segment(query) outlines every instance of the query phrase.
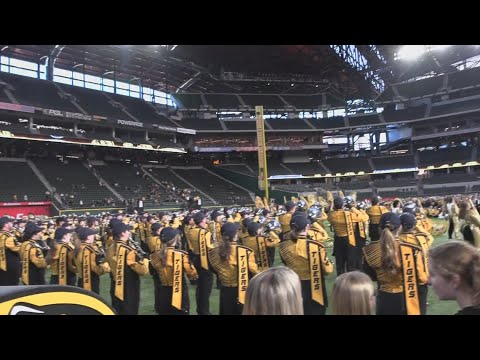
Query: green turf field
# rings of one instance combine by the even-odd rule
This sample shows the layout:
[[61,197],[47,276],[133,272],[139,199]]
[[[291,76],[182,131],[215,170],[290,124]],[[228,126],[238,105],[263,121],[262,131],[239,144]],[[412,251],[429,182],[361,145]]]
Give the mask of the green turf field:
[[[155,315],[153,307],[154,302],[153,297],[153,281],[150,274],[142,278],[141,291],[140,315]],[[456,301],[439,301],[430,287],[428,298],[429,303],[427,313],[430,315],[447,315],[456,313],[458,309]],[[219,314],[219,291],[215,287],[215,279],[214,282],[214,288],[210,300],[210,311],[214,314]],[[101,296],[110,304],[109,285],[110,281],[108,276],[101,276]],[[196,312],[195,286],[190,286],[190,313],[195,316]],[[330,296],[335,277],[335,272],[326,277],[328,297]],[[447,241],[448,236],[446,233],[441,236],[436,238],[433,247]],[[283,265],[277,251],[275,262],[276,265]],[[328,254],[333,261],[334,259],[331,255],[332,249],[328,248]],[[432,219],[436,222],[445,222],[442,220]],[[332,313],[329,307],[327,314]]]

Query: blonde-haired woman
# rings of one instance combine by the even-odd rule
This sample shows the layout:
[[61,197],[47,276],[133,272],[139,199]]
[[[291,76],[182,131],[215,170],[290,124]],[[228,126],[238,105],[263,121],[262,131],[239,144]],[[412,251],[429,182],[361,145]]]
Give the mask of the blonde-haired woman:
[[246,300],[242,315],[304,315],[301,285],[299,276],[290,268],[281,266],[283,267],[274,267],[262,272],[252,278],[246,292]]
[[441,300],[456,300],[460,308],[456,315],[480,315],[480,253],[477,248],[463,241],[450,241],[446,243],[429,250],[429,283],[437,295]]
[[371,315],[375,305],[375,293],[373,283],[369,276],[364,273],[357,271],[352,271],[341,275],[336,278],[333,288],[332,299],[334,315]]

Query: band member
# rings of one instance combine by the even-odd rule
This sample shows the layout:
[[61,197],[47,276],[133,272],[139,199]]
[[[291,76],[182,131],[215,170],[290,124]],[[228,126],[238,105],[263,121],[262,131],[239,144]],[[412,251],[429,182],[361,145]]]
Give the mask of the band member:
[[[166,229],[161,223],[153,223],[151,226],[152,235],[148,238],[147,243],[150,254],[160,250],[161,246],[160,234]],[[157,271],[149,271],[152,275],[154,287],[154,308],[157,314],[161,313],[160,312],[159,303],[160,283],[159,275]]]
[[208,226],[208,229],[212,235],[212,241],[215,247],[215,245],[220,241],[221,237],[221,236],[220,232],[223,218],[223,214],[216,210],[213,210],[210,216],[211,217],[211,221]]
[[43,228],[38,226],[32,222],[27,222],[23,236],[23,241],[20,250],[20,256],[22,263],[22,267],[21,280],[24,285],[45,285],[45,269],[47,265],[45,258],[48,251],[47,247],[43,246],[42,235]]
[[473,245],[478,248],[480,247],[480,216],[476,208],[471,200],[460,203],[459,219],[465,220],[465,224],[462,230],[464,236],[464,240],[469,242]]
[[380,198],[378,196],[374,196],[371,200],[372,206],[365,211],[369,217],[370,222],[369,223],[369,233],[371,241],[378,241],[380,237],[379,225],[380,217],[385,213],[389,211],[385,206],[379,205]]
[[119,315],[138,315],[140,296],[140,280],[139,275],[143,276],[147,274],[149,269],[149,260],[144,257],[145,253],[143,253],[139,247],[135,249],[135,244],[130,239],[132,227],[121,222],[114,222],[111,230],[115,240],[115,244],[111,245],[107,253],[107,257],[113,276],[113,280],[111,289],[112,301],[112,305]]
[[98,231],[87,227],[83,227],[78,229],[77,233],[81,244],[77,255],[76,262],[79,276],[78,281],[78,286],[87,290],[92,291],[98,294],[100,293],[100,276],[111,271],[109,265],[106,261],[106,257],[104,251],[95,244],[95,237],[98,233]]
[[209,299],[211,294],[213,283],[213,275],[209,268],[208,255],[209,251],[214,247],[211,238],[211,233],[206,228],[206,216],[201,212],[197,212],[194,216],[194,222],[198,226],[190,230],[190,242],[189,246],[191,250],[191,259],[198,273],[197,287],[196,289],[197,311],[198,315],[211,315],[209,307]]
[[328,305],[327,300],[327,295],[325,283],[325,275],[330,274],[333,270],[333,264],[328,258],[323,243],[307,239],[307,235],[310,222],[305,215],[296,215],[292,220],[291,225],[292,229],[290,239],[282,241],[279,246],[280,255],[283,263],[297,273],[301,281],[304,311],[305,315],[324,315]]
[[54,238],[54,246],[49,251],[46,259],[48,264],[51,265],[52,269],[50,284],[54,284],[75,286],[77,281],[76,276],[77,270],[75,262],[74,246],[72,243],[72,230],[65,227],[62,227],[56,230]]
[[21,271],[21,263],[19,253],[21,244],[17,239],[14,233],[13,223],[13,219],[5,216],[0,218],[0,286],[9,286],[18,285]]
[[285,203],[285,208],[287,212],[287,213],[280,216],[279,219],[282,228],[282,232],[279,237],[283,240],[284,235],[291,231],[290,223],[293,213],[297,211],[297,207],[293,201],[289,201]]
[[421,311],[418,290],[418,282],[425,283],[428,279],[426,267],[421,248],[414,245],[401,242],[398,239],[401,223],[399,216],[390,212],[381,216],[379,226],[382,231],[379,242],[374,242],[364,247],[364,270],[372,279],[378,283],[378,292],[376,306],[376,315],[420,315]]
[[[432,235],[428,233],[420,233],[416,231],[417,220],[413,214],[409,213],[404,213],[400,216],[401,226],[401,232],[397,238],[402,242],[409,243],[420,247],[423,257],[423,262],[425,263],[428,277],[428,263],[427,254],[430,247],[434,240]],[[425,315],[427,310],[427,302],[428,288],[427,281],[423,282],[419,281],[418,286],[419,298],[421,311],[421,315]]]
[[185,276],[191,279],[196,279],[198,275],[195,268],[190,262],[187,252],[178,249],[181,243],[181,234],[179,230],[170,227],[163,229],[160,236],[161,244],[160,248],[151,254],[150,266],[157,275],[159,282],[159,287],[154,291],[158,292],[158,315],[189,315],[190,305],[188,291],[188,287]]
[[342,274],[342,273],[361,269],[361,252],[366,240],[361,236],[360,227],[368,216],[355,209],[354,204],[345,204],[343,198],[339,197],[335,197],[333,201],[333,211],[331,210],[328,215],[328,219],[334,230],[334,245],[333,254],[336,259],[336,264],[337,276]]
[[258,273],[258,268],[253,250],[247,247],[237,244],[239,233],[239,227],[238,223],[226,223],[221,228],[222,241],[220,241],[219,246],[211,250],[209,258],[212,270],[216,273],[220,281],[220,315],[241,315],[245,301],[245,297],[248,286],[249,276]]
[[255,257],[259,263],[259,270],[260,272],[269,268],[270,264],[267,252],[268,248],[278,246],[280,239],[275,236],[273,237],[268,234],[262,234],[263,226],[256,222],[250,222],[247,227],[249,236],[243,239],[243,244],[254,251]]

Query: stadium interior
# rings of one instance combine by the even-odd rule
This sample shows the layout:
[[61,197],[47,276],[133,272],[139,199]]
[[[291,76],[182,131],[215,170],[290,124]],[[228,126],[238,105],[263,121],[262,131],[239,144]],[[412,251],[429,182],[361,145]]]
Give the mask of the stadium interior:
[[[57,210],[123,207],[142,199],[147,207],[183,207],[182,192],[186,189],[201,197],[206,205],[243,205],[253,203],[254,195],[261,195],[256,182],[258,167],[255,106],[262,105],[264,109],[268,176],[273,194],[297,196],[304,192],[357,191],[360,197],[405,195],[412,196],[476,193],[480,187],[478,160],[478,130],[480,126],[480,89],[479,46],[422,46],[422,51],[396,45],[241,46],[165,45],[149,46],[1,45],[0,97],[1,171],[11,175],[2,177],[0,201],[51,200]],[[252,62],[254,56],[264,60]]]
[[[476,206],[480,205],[480,45],[100,45],[0,45],[0,212],[19,206],[24,217],[31,207],[48,205],[49,220],[65,216],[79,223],[84,215],[101,215],[103,219],[127,213],[163,221],[161,217],[198,212],[200,208],[217,209],[232,217],[249,211],[263,201],[284,205],[289,199],[324,198],[355,193],[355,203],[377,196],[389,206],[396,198],[432,205],[431,198],[454,195],[475,196]],[[140,314],[154,314],[151,280],[141,282],[142,296]],[[446,310],[429,294],[429,313],[449,313],[453,307]],[[325,227],[329,257],[333,250],[332,227]],[[433,223],[441,228],[446,221],[438,208]],[[267,177],[269,199],[262,200],[265,194],[261,177]],[[266,166],[261,167],[260,148],[265,148]],[[99,291],[104,298],[109,297],[109,288],[104,284]],[[438,231],[437,239],[447,241],[445,232]],[[331,276],[325,285],[331,290],[334,280]],[[189,290],[193,305],[196,301],[193,288]],[[214,288],[212,298],[218,303],[218,291]],[[263,121],[264,132],[257,129]],[[273,255],[277,266],[281,260]]]

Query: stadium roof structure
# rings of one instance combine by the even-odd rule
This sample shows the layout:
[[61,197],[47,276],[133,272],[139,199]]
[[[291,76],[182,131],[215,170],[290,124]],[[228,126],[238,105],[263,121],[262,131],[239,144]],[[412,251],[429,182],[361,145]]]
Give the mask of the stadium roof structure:
[[375,98],[383,87],[432,72],[437,73],[451,71],[451,64],[480,54],[480,46],[454,45],[443,51],[429,51],[413,60],[396,61],[401,45],[0,45],[0,55],[8,56],[44,64],[49,59],[59,68],[84,72],[88,74],[129,82],[141,82],[145,86],[170,93],[180,92],[253,93],[279,93],[283,94],[331,92],[346,100]]

